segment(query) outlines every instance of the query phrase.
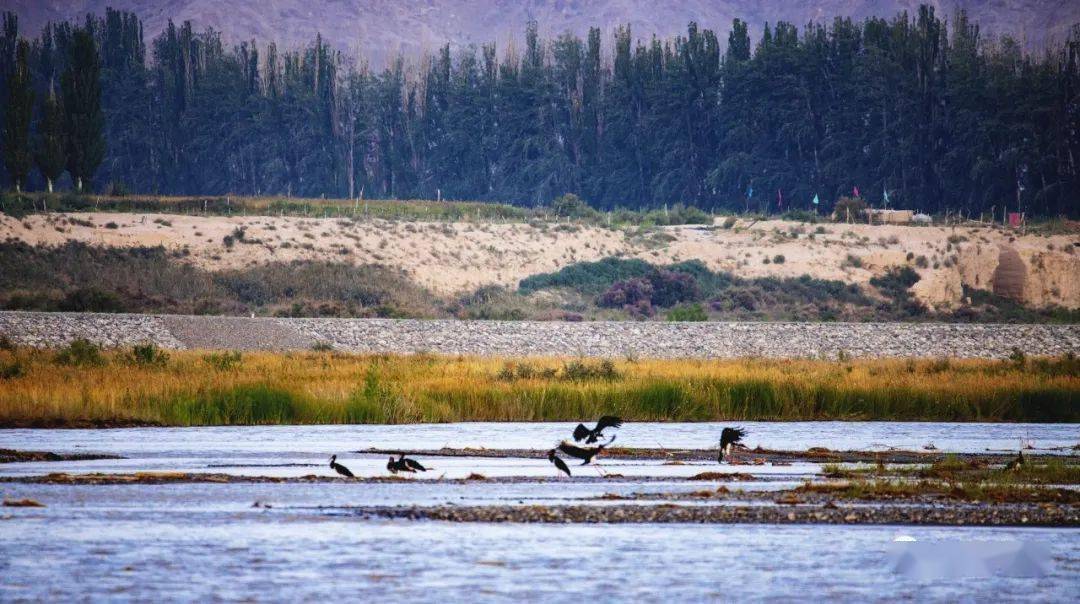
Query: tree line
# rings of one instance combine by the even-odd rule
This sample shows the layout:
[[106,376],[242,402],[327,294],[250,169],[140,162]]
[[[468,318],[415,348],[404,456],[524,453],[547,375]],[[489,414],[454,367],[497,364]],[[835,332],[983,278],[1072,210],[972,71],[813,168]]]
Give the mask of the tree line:
[[764,29],[753,43],[746,23],[736,19],[724,45],[716,33],[689,23],[685,37],[637,41],[628,27],[617,28],[608,44],[594,27],[584,39],[569,33],[547,40],[529,23],[522,45],[441,48],[412,62],[399,55],[380,70],[332,48],[318,36],[306,49],[286,50],[252,41],[228,47],[218,33],[172,23],[146,46],[138,17],[112,9],[79,23],[51,23],[33,40],[20,37],[15,14],[4,15],[0,47],[4,175],[13,188],[50,187],[66,174],[72,188],[170,194],[220,194],[496,200],[534,206],[571,191],[598,208],[645,208],[676,202],[709,209],[773,212],[816,207],[827,211],[840,196],[861,196],[872,204],[940,212],[1022,211],[1039,215],[1080,214],[1080,26],[1065,43],[1035,56],[1012,39],[986,40],[961,11],[947,22],[924,5],[913,15],[807,24],[802,30],[784,21]]

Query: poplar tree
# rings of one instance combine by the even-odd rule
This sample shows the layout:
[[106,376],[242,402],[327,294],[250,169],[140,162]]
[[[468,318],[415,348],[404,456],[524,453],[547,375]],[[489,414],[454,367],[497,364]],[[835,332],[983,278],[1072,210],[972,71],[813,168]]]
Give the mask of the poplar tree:
[[67,167],[80,193],[92,181],[94,174],[104,159],[106,149],[103,136],[104,118],[101,107],[100,60],[96,44],[91,31],[82,28],[75,30],[72,41],[69,64],[62,77],[62,85],[64,101],[65,132],[67,144]]
[[61,104],[51,83],[49,93],[43,100],[40,110],[40,116],[37,127],[37,137],[34,157],[37,168],[45,179],[48,192],[52,194],[55,181],[62,175],[66,164],[64,132],[64,118]]
[[20,40],[17,45],[15,62],[7,83],[6,111],[4,117],[3,139],[4,143],[4,162],[16,192],[21,191],[32,165],[32,158],[29,141],[30,126],[33,103],[33,95],[28,64],[29,44],[24,40]]

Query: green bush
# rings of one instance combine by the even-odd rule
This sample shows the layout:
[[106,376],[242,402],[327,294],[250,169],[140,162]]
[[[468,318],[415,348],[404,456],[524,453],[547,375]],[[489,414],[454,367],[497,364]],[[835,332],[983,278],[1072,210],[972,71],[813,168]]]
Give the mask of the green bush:
[[5,380],[14,379],[25,375],[25,369],[22,363],[19,359],[10,360],[12,361],[0,363],[0,380]]
[[211,353],[204,356],[203,359],[209,366],[218,371],[231,371],[239,368],[242,363],[242,353],[235,351],[233,352]]
[[166,366],[170,356],[165,352],[157,347],[154,343],[135,344],[130,351],[125,355],[126,362],[131,365],[160,368]]
[[673,308],[666,315],[667,320],[673,322],[699,322],[708,320],[708,315],[700,304],[693,304]]
[[60,350],[54,358],[54,362],[61,365],[80,367],[101,366],[105,365],[106,361],[101,352],[100,347],[86,339],[78,338],[69,343],[68,345]]

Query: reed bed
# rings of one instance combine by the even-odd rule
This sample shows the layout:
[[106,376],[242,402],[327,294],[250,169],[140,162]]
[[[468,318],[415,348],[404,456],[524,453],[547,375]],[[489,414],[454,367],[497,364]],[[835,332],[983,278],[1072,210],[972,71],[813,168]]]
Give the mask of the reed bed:
[[1080,377],[1075,357],[1016,361],[940,360],[898,360],[832,361],[751,359],[728,361],[682,360],[582,360],[553,358],[507,359],[466,357],[358,355],[323,352],[253,354],[132,350],[100,351],[84,348],[74,351],[0,350],[0,426],[49,426],[153,424],[176,426],[278,424],[391,423],[471,421],[565,421],[615,413],[630,421],[814,420],[999,421],[1072,422],[1080,420]]

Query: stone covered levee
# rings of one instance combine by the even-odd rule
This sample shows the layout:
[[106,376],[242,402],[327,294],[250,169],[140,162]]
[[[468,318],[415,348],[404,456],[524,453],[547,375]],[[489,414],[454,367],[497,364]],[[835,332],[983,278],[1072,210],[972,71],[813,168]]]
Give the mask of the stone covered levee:
[[339,351],[382,353],[418,353],[517,356],[558,356],[676,358],[769,357],[773,358],[856,357],[921,357],[1006,358],[1016,348],[1029,355],[1057,355],[1080,352],[1080,325],[1002,324],[727,322],[685,323],[639,322],[569,322],[354,319],[307,319],[107,314],[0,312],[0,334],[19,344],[37,347],[59,346],[81,337],[111,348],[149,341],[169,349],[303,350],[326,344]]

